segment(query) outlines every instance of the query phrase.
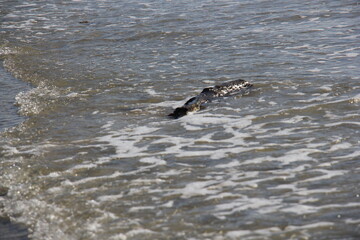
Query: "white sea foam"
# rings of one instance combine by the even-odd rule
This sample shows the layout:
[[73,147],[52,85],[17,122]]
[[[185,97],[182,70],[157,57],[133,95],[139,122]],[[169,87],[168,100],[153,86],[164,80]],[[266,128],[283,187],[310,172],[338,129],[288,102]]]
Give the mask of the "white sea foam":
[[146,157],[148,158],[144,158],[140,159],[141,164],[142,163],[153,164],[158,165],[162,165],[166,164],[166,161],[165,161],[161,159],[159,159],[155,157]]
[[312,72],[318,73],[316,72],[321,72],[322,70],[318,68],[313,68],[315,69],[310,69],[307,71]]
[[317,177],[309,178],[305,180],[299,181],[299,183],[309,182],[318,181],[326,179],[329,179],[334,177],[337,176],[345,175],[348,171],[340,170],[331,170],[319,169],[315,169],[314,172],[318,172],[322,173],[322,175]]
[[113,178],[116,178],[122,175],[122,173],[117,171],[113,173],[114,174],[104,176],[90,177],[84,178],[80,180],[71,182],[72,185],[77,185],[86,183],[92,181],[98,181],[102,179],[106,179],[109,180]]
[[190,198],[190,197],[206,195],[213,194],[217,193],[217,191],[213,189],[211,189],[211,186],[217,182],[215,181],[204,181],[200,182],[194,182],[187,184],[183,189],[179,189],[175,192],[178,193],[180,193],[183,198]]
[[353,145],[349,143],[345,142],[341,142],[343,143],[338,143],[332,146],[331,147],[329,150],[330,151],[335,151],[343,149],[349,149],[353,147]]
[[108,202],[106,201],[112,202],[117,201],[122,198],[123,198],[124,194],[122,193],[115,195],[107,195],[99,196],[97,199],[98,201],[103,202]]
[[360,54],[358,53],[347,53],[346,56],[349,57],[356,57]]
[[135,236],[142,235],[146,235],[155,234],[155,232],[147,229],[137,228],[139,229],[135,229],[127,232],[126,235],[127,237],[134,238]]
[[[318,222],[318,223],[303,225],[290,225],[285,227],[285,229],[277,227],[273,227],[253,230],[236,230],[227,232],[225,236],[227,240],[228,239],[238,239],[242,238],[247,239],[265,239],[272,235],[272,234],[283,233],[290,233],[297,231],[296,234],[299,237],[307,238],[309,235],[307,231],[314,228],[319,228],[330,227],[334,226],[334,223],[330,222]],[[299,230],[305,230],[302,234]]]
[[158,95],[154,89],[150,88],[144,90],[150,95],[154,96]]
[[214,211],[214,215],[221,219],[227,218],[225,217],[227,216],[236,213],[249,210],[254,210],[258,211],[263,214],[270,212],[278,211],[278,210],[280,206],[281,200],[277,199],[255,198],[249,198],[246,196],[241,197],[243,198],[239,198],[227,203],[217,204],[215,207]]
[[137,212],[141,211],[152,210],[156,208],[155,206],[140,206],[138,207],[131,207],[129,210],[129,212]]
[[309,156],[309,154],[318,152],[322,152],[320,150],[316,149],[298,149],[296,150],[292,150],[287,152],[285,155],[277,157],[267,156],[253,159],[243,162],[243,164],[248,164],[252,163],[253,164],[257,164],[261,163],[265,161],[275,161],[279,162],[283,164],[288,164],[294,162],[299,162],[314,161],[314,159]]

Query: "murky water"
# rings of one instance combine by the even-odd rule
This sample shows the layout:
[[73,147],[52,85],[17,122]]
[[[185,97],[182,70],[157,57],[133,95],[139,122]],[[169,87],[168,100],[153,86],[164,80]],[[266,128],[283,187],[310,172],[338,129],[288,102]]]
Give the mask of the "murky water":
[[[103,1],[85,0],[63,1],[4,1],[0,2],[0,59],[4,66],[0,73],[1,92],[0,185],[10,188],[7,195],[0,198],[3,211],[15,222],[26,224],[31,239],[340,239],[360,239],[360,116],[360,5],[358,1],[229,1]],[[205,110],[175,120],[169,119],[165,116],[206,87],[242,77],[255,85],[250,94],[213,101]]]

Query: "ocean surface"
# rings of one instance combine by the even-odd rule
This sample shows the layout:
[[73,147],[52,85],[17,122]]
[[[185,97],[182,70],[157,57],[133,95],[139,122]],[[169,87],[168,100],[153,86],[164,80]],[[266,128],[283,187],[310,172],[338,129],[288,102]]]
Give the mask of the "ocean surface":
[[[356,0],[327,1],[279,0],[200,1],[143,0],[139,1],[55,0],[0,0],[0,187],[4,190],[0,197],[0,214],[16,225],[26,226],[27,231],[15,229],[0,239],[92,240],[197,239],[286,240],[290,239],[347,240],[360,239],[360,2]],[[221,99],[209,103],[205,109],[176,120],[166,116],[204,88],[240,78],[255,84],[250,93]]]

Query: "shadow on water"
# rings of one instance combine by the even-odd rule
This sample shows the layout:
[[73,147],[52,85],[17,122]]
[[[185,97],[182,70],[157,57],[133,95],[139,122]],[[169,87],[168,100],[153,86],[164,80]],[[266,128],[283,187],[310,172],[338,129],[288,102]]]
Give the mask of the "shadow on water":
[[28,236],[28,231],[25,225],[15,224],[10,221],[9,218],[4,217],[0,217],[0,240],[25,240],[29,239]]

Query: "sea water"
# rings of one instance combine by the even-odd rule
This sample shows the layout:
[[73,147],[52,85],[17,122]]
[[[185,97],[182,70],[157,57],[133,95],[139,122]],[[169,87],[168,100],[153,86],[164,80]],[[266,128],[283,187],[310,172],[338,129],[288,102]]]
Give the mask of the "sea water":
[[[49,1],[1,0],[0,5],[0,107],[0,185],[9,189],[0,199],[1,212],[11,218],[11,222],[26,225],[31,239],[239,239],[360,239],[360,231],[360,6],[357,0],[335,1],[265,0],[181,1],[107,1],[83,0]],[[212,101],[204,110],[174,120],[166,116],[204,88],[242,77],[255,85],[250,93]]]

